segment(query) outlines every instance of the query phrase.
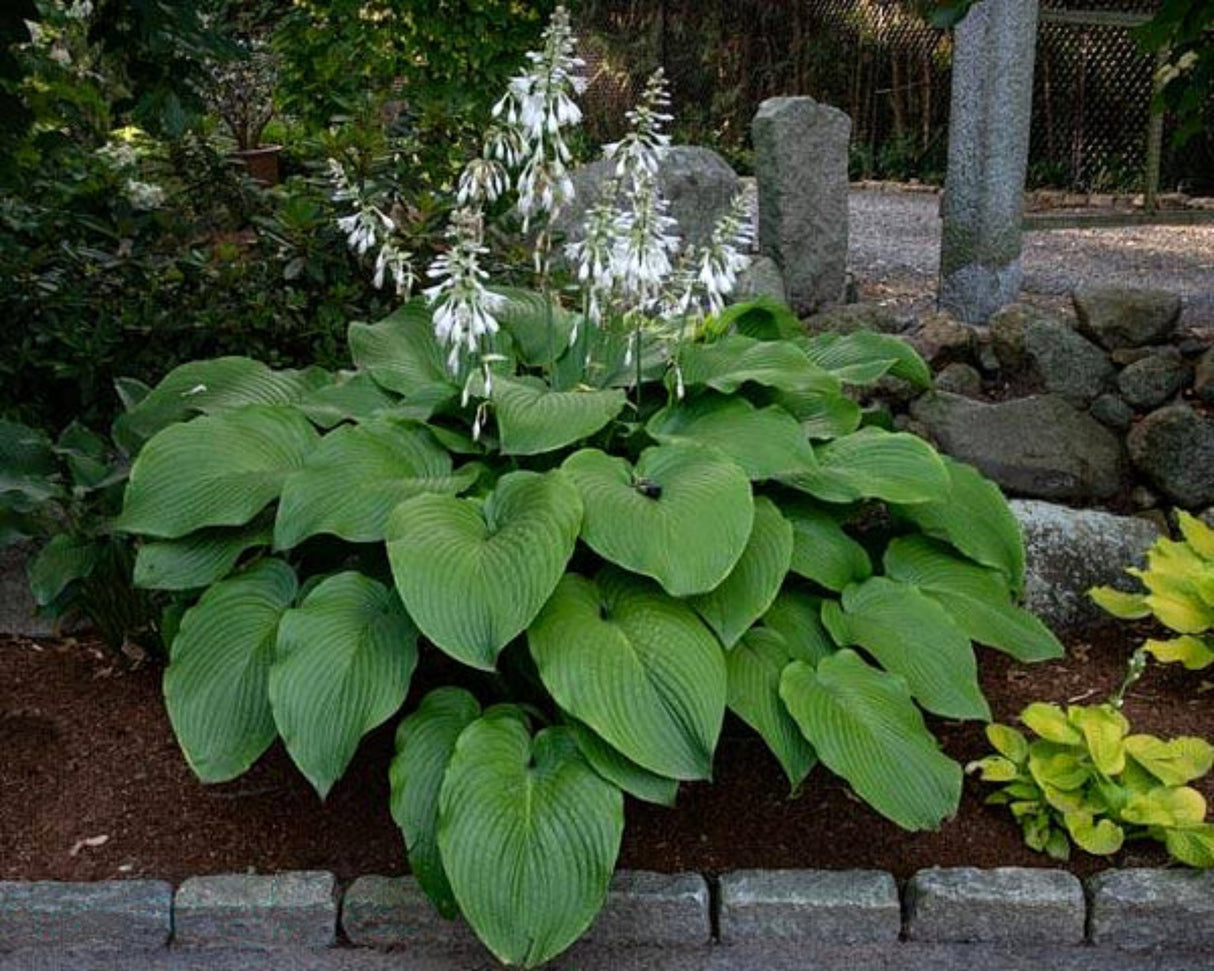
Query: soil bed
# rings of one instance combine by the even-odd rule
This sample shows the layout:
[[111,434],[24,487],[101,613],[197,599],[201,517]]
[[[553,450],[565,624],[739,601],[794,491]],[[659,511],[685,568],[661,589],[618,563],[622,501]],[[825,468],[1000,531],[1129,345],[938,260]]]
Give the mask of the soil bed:
[[[0,880],[92,880],[159,876],[176,882],[201,873],[327,868],[346,880],[361,874],[407,872],[401,838],[388,813],[387,764],[393,747],[390,727],[368,737],[346,776],[323,805],[277,744],[245,777],[221,786],[204,786],[193,777],[172,736],[160,694],[161,668],[154,663],[132,670],[92,640],[0,640]],[[745,867],[881,868],[903,877],[927,866],[1057,866],[1052,860],[1027,850],[1006,809],[981,805],[991,788],[968,778],[960,814],[936,833],[907,834],[859,803],[836,777],[817,767],[799,796],[790,799],[781,771],[760,740],[732,718],[727,720],[716,763],[716,783],[684,785],[674,811],[630,801],[620,867],[668,871],[693,870],[710,873]],[[980,648],[982,684],[997,720],[1009,721],[1031,700],[1098,702],[1119,684],[1127,655],[1141,641],[1131,629],[1112,625],[1072,633],[1065,661],[1027,667]],[[1156,666],[1132,691],[1124,708],[1136,731],[1166,736],[1214,734],[1209,688],[1200,674]],[[1138,843],[1109,860],[1076,853],[1069,867],[1081,876],[1114,865],[1163,865],[1167,855],[1152,843]],[[979,725],[937,722],[934,726],[948,753],[964,762],[989,753]],[[1214,777],[1196,784],[1214,802]]]

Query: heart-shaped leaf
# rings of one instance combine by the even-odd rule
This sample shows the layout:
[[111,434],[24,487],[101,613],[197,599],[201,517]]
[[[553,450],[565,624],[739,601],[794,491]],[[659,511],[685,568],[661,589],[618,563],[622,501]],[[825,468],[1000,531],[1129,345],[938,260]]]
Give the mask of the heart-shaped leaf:
[[448,370],[445,351],[434,334],[432,315],[423,298],[415,298],[387,317],[374,324],[355,322],[349,326],[349,345],[354,362],[384,388],[404,396],[406,401],[423,400],[434,405],[459,395],[459,387]]
[[179,539],[152,541],[141,544],[137,554],[133,577],[135,585],[148,589],[177,590],[192,590],[204,588],[227,576],[247,550],[271,543],[272,529],[260,519],[245,526],[230,528],[210,528],[197,531]]
[[375,542],[383,539],[389,515],[404,500],[423,493],[455,494],[471,486],[478,479],[479,467],[467,466],[453,473],[450,454],[437,443],[426,428],[414,422],[382,418],[357,426],[344,425],[326,435],[301,468],[286,479],[275,522],[275,546],[285,550],[318,533],[331,533],[351,542]]
[[940,752],[902,678],[873,669],[849,648],[821,660],[816,669],[805,662],[794,662],[786,668],[781,681],[781,696],[788,710],[824,764],[847,781],[856,793],[877,811],[907,830],[935,829],[959,807],[963,775],[961,766]]
[[323,799],[349,764],[363,735],[392,716],[403,703],[417,659],[417,634],[394,591],[355,571],[336,574],[317,585],[298,608],[286,611],[279,624],[276,659],[269,676],[269,698],[277,727],[293,760]]
[[491,396],[496,412],[497,425],[501,435],[501,449],[504,454],[531,455],[552,451],[587,437],[601,429],[621,411],[626,403],[625,392],[618,390],[549,391],[541,381],[495,377]]
[[951,554],[946,547],[920,536],[898,538],[891,542],[884,555],[885,570],[889,577],[915,586],[944,607],[970,639],[1001,650],[1022,661],[1029,662],[1060,658],[1064,653],[1062,645],[1049,629],[1035,616],[1011,604],[1007,577],[1002,572],[984,567]]
[[822,599],[794,588],[786,587],[779,595],[762,619],[762,626],[780,633],[796,657],[801,657],[815,664],[820,660],[836,651],[837,647],[821,622],[820,615]]
[[423,494],[401,504],[391,515],[387,530],[388,552],[395,581],[407,610],[425,636],[456,659],[477,668],[492,670],[501,649],[528,626],[556,587],[573,552],[582,519],[582,503],[577,490],[560,471],[541,474],[524,471],[504,475],[486,501]]
[[712,343],[692,344],[681,349],[678,360],[687,387],[704,385],[724,393],[732,393],[748,382],[789,391],[814,391],[838,392],[840,387],[837,379],[811,361],[804,351],[787,341],[762,341],[740,335],[730,335]]
[[634,470],[626,460],[587,448],[571,455],[561,466],[580,491],[585,509],[582,537],[592,549],[611,562],[655,579],[674,597],[710,592],[727,577],[743,553],[752,528],[753,504],[748,478],[737,465],[714,451],[687,444],[647,448]]
[[595,731],[626,757],[652,772],[675,779],[707,779],[725,708],[726,674],[723,653],[715,638],[688,606],[667,596],[648,582],[609,568],[594,582],[576,575],[567,575],[528,631],[528,642],[542,680],[560,707]]
[[1020,527],[997,485],[982,476],[976,469],[941,455],[949,478],[949,487],[936,500],[893,507],[896,513],[915,523],[927,535],[948,543],[976,562],[1002,571],[1007,577],[1012,593],[1019,595],[1024,588],[1025,551]]
[[757,628],[747,634],[727,658],[729,708],[760,735],[780,762],[794,791],[798,788],[816,762],[813,749],[788,713],[779,695],[782,671],[793,660],[813,660],[788,644],[780,634],[771,629]]
[[52,603],[72,582],[91,576],[103,547],[97,541],[60,532],[53,537],[28,564],[28,576],[31,592],[38,606],[45,607]]
[[815,454],[797,420],[776,405],[758,409],[743,398],[705,394],[664,408],[652,417],[646,429],[650,436],[662,444],[692,443],[715,447],[737,463],[752,480],[768,479],[797,473],[816,464]]
[[553,300],[538,292],[516,288],[494,287],[493,292],[504,298],[504,302],[494,315],[501,327],[511,338],[518,356],[525,364],[539,366],[557,360],[569,345],[577,316],[556,304]]
[[817,449],[818,467],[784,479],[789,484],[827,502],[850,503],[869,497],[893,503],[914,503],[934,501],[948,490],[950,480],[940,456],[923,440],[906,433],[890,433],[874,427],[866,427],[848,436],[831,441]]
[[478,936],[501,962],[532,968],[562,952],[587,929],[605,900],[621,839],[624,819],[622,793],[592,770],[579,753],[569,728],[547,728],[532,740],[521,718],[500,710],[474,721],[459,737],[440,792],[439,846],[442,860],[461,912]]
[[569,726],[583,756],[595,771],[605,779],[636,798],[660,805],[670,807],[675,804],[679,785],[678,781],[650,772],[624,756],[584,724],[571,719]]
[[801,423],[802,431],[807,438],[816,440],[840,438],[860,429],[864,414],[860,404],[840,392],[777,392],[773,397],[775,403],[791,414]]
[[275,739],[276,731],[268,695],[268,675],[273,662],[280,618],[295,598],[298,583],[290,567],[277,559],[261,559],[242,573],[213,585],[186,614],[172,643],[170,663],[165,672],[164,689],[169,718],[187,760],[202,782],[221,783],[244,773]]
[[309,391],[295,404],[312,422],[323,428],[331,428],[346,420],[365,421],[398,406],[399,399],[382,388],[366,371],[341,372],[333,382]]
[[133,466],[125,495],[124,508],[116,524],[123,531],[170,539],[178,538],[206,526],[243,526],[279,495],[287,475],[300,468],[319,439],[311,424],[291,406],[253,405],[167,427],[147,443]]
[[887,373],[908,382],[917,389],[926,390],[932,385],[930,369],[909,343],[899,337],[867,331],[858,331],[848,334],[827,333],[798,339],[797,343],[815,363],[849,383],[868,384]]
[[411,870],[422,889],[444,917],[451,919],[458,915],[458,909],[438,850],[438,806],[440,789],[459,735],[482,714],[480,706],[471,694],[460,688],[446,687],[433,690],[423,698],[416,711],[401,722],[396,733],[396,753],[390,766],[391,812],[406,841]]
[[969,640],[943,608],[916,588],[881,577],[876,577],[848,587],[843,593],[842,606],[828,601],[823,605],[822,620],[837,644],[863,646],[889,671],[904,676],[914,697],[929,711],[946,717],[990,720],[990,712],[977,681],[976,661]]
[[772,501],[765,497],[756,497],[754,522],[748,543],[736,566],[721,584],[711,592],[691,598],[689,602],[716,634],[725,648],[732,648],[742,636],[772,605],[788,572],[793,550],[793,528]]
[[841,525],[827,510],[808,500],[784,502],[782,509],[794,532],[794,546],[790,569],[830,590],[840,591],[853,582],[862,581],[872,575],[872,566],[866,550],[846,533]]

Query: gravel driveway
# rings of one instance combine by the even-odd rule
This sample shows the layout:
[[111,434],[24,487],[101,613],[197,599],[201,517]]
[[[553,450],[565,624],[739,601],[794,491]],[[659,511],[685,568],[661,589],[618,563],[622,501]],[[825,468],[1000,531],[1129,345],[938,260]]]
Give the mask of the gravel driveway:
[[[1161,288],[1181,295],[1185,306],[1184,323],[1200,328],[1214,327],[1214,222],[1193,226],[1153,226],[1035,231],[1024,236],[1025,295],[1028,300],[1056,306],[1069,306],[1069,293],[1078,286],[1106,284]],[[850,196],[850,230],[849,267],[856,278],[861,299],[889,303],[907,311],[919,313],[933,308],[938,274],[940,224],[938,195],[934,193],[852,189]]]

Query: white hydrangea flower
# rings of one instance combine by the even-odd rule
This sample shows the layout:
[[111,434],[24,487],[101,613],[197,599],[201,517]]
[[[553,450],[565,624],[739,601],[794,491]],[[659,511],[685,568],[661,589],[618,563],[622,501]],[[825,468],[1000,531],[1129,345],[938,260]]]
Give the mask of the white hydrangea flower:
[[498,331],[499,325],[495,315],[504,304],[505,298],[487,290],[484,284],[489,275],[480,265],[480,257],[489,251],[483,243],[483,215],[479,210],[461,209],[453,213],[447,235],[452,244],[448,251],[435,258],[428,269],[427,276],[438,282],[422,291],[433,308],[433,325],[439,341],[449,347],[448,366],[452,372],[457,372],[463,352],[473,354],[483,350],[485,339]]

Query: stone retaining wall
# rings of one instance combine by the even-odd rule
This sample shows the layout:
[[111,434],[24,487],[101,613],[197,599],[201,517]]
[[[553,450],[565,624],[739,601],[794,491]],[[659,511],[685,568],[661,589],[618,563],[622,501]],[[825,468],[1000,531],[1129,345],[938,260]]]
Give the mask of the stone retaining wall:
[[[1214,873],[1146,869],[1105,871],[1085,883],[1062,869],[956,869],[921,870],[900,890],[891,874],[878,871],[753,870],[729,872],[712,881],[698,874],[617,873],[599,920],[569,954],[590,949],[703,949],[715,946],[792,943],[805,948],[936,945],[992,945],[1008,950],[1093,946],[1198,955],[1214,953]],[[0,883],[0,952],[146,952],[165,948],[324,949],[337,945],[459,956],[483,964],[486,955],[464,924],[443,921],[425,900],[412,878],[361,877],[341,892],[330,872],[310,871],[275,875],[232,875],[191,878],[174,891],[163,881],[136,880],[93,883]]]

